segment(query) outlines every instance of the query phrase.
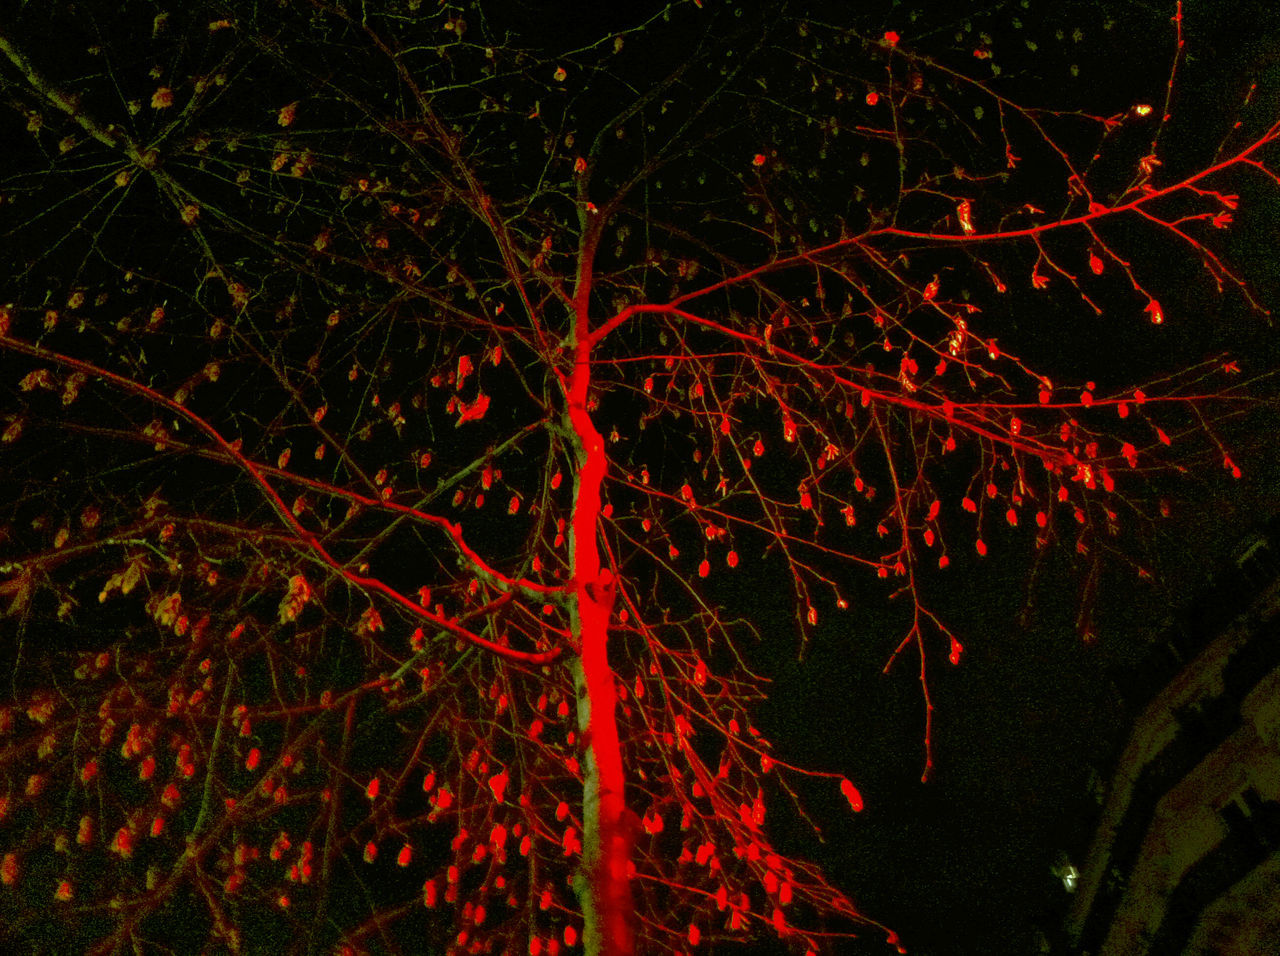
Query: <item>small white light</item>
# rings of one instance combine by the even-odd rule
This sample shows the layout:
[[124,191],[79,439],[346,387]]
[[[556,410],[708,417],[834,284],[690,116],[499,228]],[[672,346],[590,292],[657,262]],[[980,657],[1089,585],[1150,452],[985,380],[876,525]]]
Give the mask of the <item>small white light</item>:
[[1079,875],[1077,869],[1072,865],[1069,864],[1063,868],[1061,877],[1065,890],[1070,893],[1075,891]]

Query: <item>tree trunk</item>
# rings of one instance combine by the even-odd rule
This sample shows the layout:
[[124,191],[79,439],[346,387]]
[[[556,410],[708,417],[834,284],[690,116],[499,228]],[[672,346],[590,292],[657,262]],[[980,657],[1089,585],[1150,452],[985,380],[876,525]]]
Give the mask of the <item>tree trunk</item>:
[[575,886],[584,918],[583,941],[585,953],[630,956],[635,950],[634,918],[629,876],[630,852],[633,834],[624,798],[624,778],[615,711],[617,693],[607,654],[608,626],[616,586],[610,570],[600,568],[594,528],[600,505],[599,489],[605,470],[603,442],[584,408],[572,408],[571,417],[581,454],[574,513],[575,635],[579,642],[579,655],[570,665],[576,686],[579,734],[584,742],[583,855]]
[[591,349],[587,311],[590,287],[589,272],[593,243],[588,239],[581,254],[579,279],[575,299],[574,367],[569,383],[567,422],[572,432],[576,465],[575,494],[571,524],[571,565],[573,583],[572,625],[578,644],[578,657],[569,664],[575,681],[578,724],[584,748],[583,843],[581,866],[573,884],[583,913],[583,944],[586,955],[631,956],[635,951],[635,917],[629,871],[634,829],[625,802],[623,769],[616,718],[617,691],[607,652],[608,630],[617,584],[610,569],[601,567],[597,535],[601,504],[601,486],[608,468],[603,439],[588,413]]

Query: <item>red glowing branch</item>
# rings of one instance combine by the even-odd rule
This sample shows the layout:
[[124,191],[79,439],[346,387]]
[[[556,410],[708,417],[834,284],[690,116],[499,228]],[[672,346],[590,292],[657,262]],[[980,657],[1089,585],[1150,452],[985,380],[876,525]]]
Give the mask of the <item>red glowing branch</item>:
[[[1177,154],[1188,138],[1165,136],[1186,53],[1179,5],[1163,106],[1026,105],[1024,79],[1049,67],[1010,64],[989,11],[968,42],[684,5],[572,44],[516,34],[450,4],[412,18],[314,0],[231,15],[195,0],[191,12],[101,27],[102,70],[39,69],[23,49],[61,22],[22,14],[0,39],[0,81],[17,135],[0,181],[13,263],[0,310],[0,350],[22,368],[0,384],[0,613],[68,635],[62,642],[20,642],[5,660],[13,702],[0,705],[0,935],[105,954],[180,924],[171,950],[254,952],[268,935],[316,951],[690,953],[773,939],[815,956],[869,931],[904,948],[815,865],[788,856],[787,831],[876,808],[883,792],[859,750],[801,765],[756,711],[788,671],[779,655],[821,653],[842,639],[893,664],[917,653],[926,779],[949,752],[934,664],[960,665],[965,648],[947,623],[984,558],[1069,552],[1084,639],[1110,577],[1154,574],[1131,533],[1171,509],[1172,481],[1194,467],[1239,477],[1247,464],[1238,425],[1270,381],[1242,356],[1174,353],[1194,295],[1224,290],[1262,314],[1267,304],[1222,243],[1249,179],[1272,189],[1280,127]],[[1164,249],[1190,260],[1203,285],[1161,278]]]
[[[537,652],[522,651],[504,646],[459,626],[457,622],[427,609],[380,580],[354,571],[334,557],[316,535],[304,527],[267,478],[267,470],[244,455],[236,442],[229,441],[207,421],[173,400],[138,382],[83,361],[14,339],[7,335],[0,335],[0,347],[69,368],[99,378],[162,407],[190,422],[211,439],[222,453],[250,477],[270,503],[282,523],[293,532],[302,545],[345,580],[360,588],[378,593],[411,615],[477,646],[509,659],[533,665],[548,663],[560,655],[561,647]],[[538,594],[551,594],[560,590],[525,580],[508,578],[485,564],[463,541],[460,525],[407,508],[397,510],[444,529],[466,558],[475,562],[477,571],[501,587],[525,590]],[[388,503],[350,492],[343,492],[326,485],[324,490],[358,503],[387,507]]]

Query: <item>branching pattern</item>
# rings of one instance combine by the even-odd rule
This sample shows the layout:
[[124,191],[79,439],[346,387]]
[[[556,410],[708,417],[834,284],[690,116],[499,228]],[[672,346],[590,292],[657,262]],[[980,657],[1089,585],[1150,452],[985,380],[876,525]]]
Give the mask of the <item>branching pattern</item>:
[[[1164,164],[1183,43],[1181,9],[1173,10],[1165,97],[1102,114],[1025,102],[982,30],[942,44],[830,15],[752,14],[708,2],[679,3],[552,58],[518,42],[476,8],[316,1],[263,6],[209,1],[166,14],[132,1],[104,23],[53,2],[0,30],[4,123],[23,139],[0,184],[7,275],[0,291],[3,665],[0,741],[0,911],[8,944],[90,952],[454,952],[458,953],[681,952],[770,934],[807,953],[855,935],[899,943],[815,867],[775,847],[768,821],[810,774],[862,810],[854,781],[787,761],[751,721],[768,688],[751,651],[763,634],[731,582],[771,580],[788,591],[801,648],[825,619],[878,595],[909,609],[897,658],[913,655],[923,696],[924,775],[932,761],[928,664],[962,661],[963,644],[935,607],[949,565],[1025,535],[1040,553],[1062,544],[1080,557],[1080,631],[1087,639],[1102,562],[1132,562],[1120,531],[1157,515],[1161,476],[1207,465],[1239,473],[1218,429],[1250,406],[1259,375],[1224,355],[1170,371],[1155,346],[1162,326],[1188,323],[1151,260],[1177,256],[1217,293],[1267,311],[1221,246],[1244,189],[1276,184],[1276,125],[1245,97],[1213,158]],[[1152,345],[1125,369],[1088,370],[1088,340],[1107,322]],[[53,35],[85,56],[48,57]]]

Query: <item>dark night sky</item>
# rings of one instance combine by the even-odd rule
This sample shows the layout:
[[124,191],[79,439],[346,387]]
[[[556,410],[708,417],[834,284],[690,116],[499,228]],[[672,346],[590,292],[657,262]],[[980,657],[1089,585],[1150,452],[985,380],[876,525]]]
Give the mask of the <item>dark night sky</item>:
[[[981,564],[958,568],[947,586],[935,585],[937,604],[967,647],[961,668],[947,668],[938,654],[930,662],[935,754],[930,782],[921,784],[923,715],[916,655],[909,649],[886,676],[880,671],[903,632],[902,610],[870,598],[857,615],[822,628],[804,660],[775,660],[777,682],[764,712],[781,748],[803,765],[849,773],[858,783],[869,807],[855,821],[821,788],[808,795],[806,807],[827,823],[823,846],[796,827],[795,844],[829,865],[831,873],[866,911],[898,930],[909,950],[922,956],[1017,955],[1035,952],[1036,928],[1056,928],[1070,899],[1050,870],[1064,851],[1081,867],[1094,820],[1088,780],[1091,767],[1106,777],[1123,739],[1125,678],[1148,633],[1247,528],[1280,508],[1280,475],[1267,443],[1274,415],[1240,428],[1235,449],[1249,449],[1240,483],[1218,474],[1175,490],[1172,519],[1156,530],[1153,549],[1165,579],[1136,589],[1131,577],[1113,577],[1100,598],[1098,644],[1085,647],[1075,629],[1078,582],[1059,559],[1035,585],[1028,584],[1029,541],[1012,541]],[[1205,155],[1249,78],[1262,73],[1262,95],[1280,103],[1275,51],[1280,48],[1280,16],[1266,4],[1186,3],[1187,60],[1181,67],[1169,153],[1191,163]],[[1099,112],[1163,93],[1172,41],[1166,5],[1032,3],[1023,10],[1026,37],[1037,36],[1050,54],[1054,29],[1097,24],[1099,10],[1115,22],[1104,43],[1082,42],[1069,57],[1081,66],[1078,79],[1032,89]],[[1189,356],[1215,345],[1251,358],[1254,373],[1280,367],[1274,329],[1229,299],[1180,331],[1172,349]],[[1280,209],[1274,199],[1239,225],[1232,250],[1274,304],[1280,285],[1262,250]],[[1097,367],[1123,377],[1132,365],[1123,353],[1097,356]],[[778,642],[793,649],[788,608],[772,609]],[[905,5],[882,20],[911,42]],[[924,6],[915,30],[946,32]],[[1175,287],[1193,284],[1175,274],[1161,279]],[[750,588],[741,600],[758,604],[762,590]],[[855,952],[880,953],[885,949],[871,942]],[[1033,608],[1029,621],[1019,621],[1029,599]]]
[[[935,763],[929,784],[921,784],[923,716],[916,655],[909,649],[886,676],[880,672],[904,630],[901,611],[870,596],[857,615],[823,628],[802,662],[783,655],[771,661],[777,680],[765,712],[781,749],[803,765],[849,773],[858,783],[869,808],[855,821],[821,788],[809,794],[806,806],[825,822],[826,845],[814,843],[801,825],[790,832],[796,846],[823,862],[866,911],[898,930],[910,951],[926,956],[1017,955],[1035,952],[1036,929],[1057,927],[1070,899],[1050,870],[1064,851],[1081,867],[1093,821],[1088,781],[1091,767],[1106,777],[1123,732],[1122,687],[1149,628],[1253,522],[1280,508],[1280,477],[1264,443],[1270,425],[1254,421],[1239,434],[1240,447],[1253,448],[1241,483],[1218,477],[1177,490],[1172,520],[1157,529],[1154,550],[1165,578],[1151,587],[1135,588],[1130,578],[1114,577],[1101,595],[1098,644],[1085,647],[1075,629],[1078,581],[1059,559],[1033,587],[1028,581],[1029,541],[1012,541],[981,565],[957,569],[948,586],[937,585],[937,604],[968,648],[961,668],[945,668],[940,654],[930,661]],[[994,38],[1001,54],[1034,38],[1045,67],[1027,72],[1026,101],[1103,113],[1162,99],[1172,47],[1171,4],[1033,3],[971,5],[1022,16],[1023,30]],[[1211,151],[1250,77],[1263,73],[1262,94],[1277,103],[1280,17],[1267,3],[1185,3],[1187,60],[1181,65],[1172,126],[1165,141],[1169,157],[1193,163]],[[1273,329],[1229,299],[1177,330],[1158,363],[1224,346],[1252,358],[1255,373],[1280,365]],[[1231,250],[1265,292],[1280,292],[1277,274],[1262,251],[1279,209],[1272,198],[1268,207],[1241,221]],[[902,32],[905,43],[943,38],[964,22],[940,16],[929,4],[893,4],[877,15],[860,6],[859,17]],[[589,33],[578,4],[529,4],[520,26],[553,48],[558,27],[576,22],[576,35]],[[1091,375],[1124,378],[1142,364],[1122,336],[1089,358]],[[781,646],[794,651],[789,607],[765,609]],[[1202,296],[1204,290],[1179,273],[1158,281]],[[767,582],[743,589],[742,602],[759,608]],[[1030,599],[1034,609],[1025,624],[1019,617]],[[1065,75],[1068,63],[1080,65],[1077,78]],[[855,952],[883,953],[877,942]],[[1085,37],[1072,43],[1076,25]]]
[[[1163,579],[1141,590],[1119,575],[1108,579],[1099,603],[1097,643],[1086,645],[1074,629],[1079,582],[1064,559],[1053,558],[1037,581],[1028,581],[1031,543],[1026,535],[995,538],[986,562],[958,561],[949,578],[932,580],[925,595],[967,648],[960,667],[950,668],[935,645],[928,665],[934,705],[934,768],[923,784],[923,708],[915,649],[907,649],[887,675],[881,671],[903,633],[906,608],[885,601],[883,589],[863,588],[847,616],[826,618],[800,660],[792,615],[768,577],[740,574],[730,609],[749,613],[770,640],[757,661],[776,680],[761,723],[781,753],[803,766],[846,774],[859,785],[867,808],[854,819],[824,785],[801,794],[826,836],[821,845],[780,811],[772,822],[781,845],[827,864],[831,876],[874,918],[896,929],[911,952],[924,956],[1018,956],[1032,952],[1035,927],[1052,927],[1063,915],[1069,899],[1049,870],[1064,850],[1081,866],[1091,823],[1086,780],[1091,766],[1105,774],[1119,741],[1125,666],[1140,653],[1145,628],[1195,584],[1204,566],[1255,520],[1280,508],[1280,477],[1264,443],[1269,423],[1254,418],[1228,430],[1246,477],[1236,484],[1218,474],[1173,488],[1173,518],[1155,531],[1154,546]],[[1024,25],[994,39],[1021,63],[1033,37],[1042,53],[1028,62],[1026,98],[1108,112],[1163,95],[1172,41],[1172,3],[1024,1],[973,5],[1004,24],[1019,16]],[[1280,17],[1264,0],[1185,3],[1188,60],[1181,68],[1167,155],[1192,163],[1210,154],[1247,77],[1265,72],[1261,95],[1280,107]],[[485,0],[483,13],[530,44],[551,50],[621,27],[655,4],[609,5],[545,1]],[[1249,357],[1252,373],[1280,366],[1274,331],[1226,296],[1169,333],[1169,365],[1223,347]],[[952,4],[895,3],[848,4],[867,28],[897,29],[905,43],[939,43],[963,25]],[[1280,301],[1280,279],[1265,242],[1280,214],[1274,195],[1260,213],[1248,213],[1247,194],[1229,250],[1271,302]],[[1117,347],[1097,356],[1096,377],[1125,379],[1140,360],[1124,353],[1125,336],[1116,332]],[[1203,301],[1203,285],[1173,273],[1151,279],[1152,287],[1184,289],[1187,303]],[[877,942],[844,950],[852,956],[888,952]],[[1114,24],[1096,43],[1091,32],[1108,19]]]

